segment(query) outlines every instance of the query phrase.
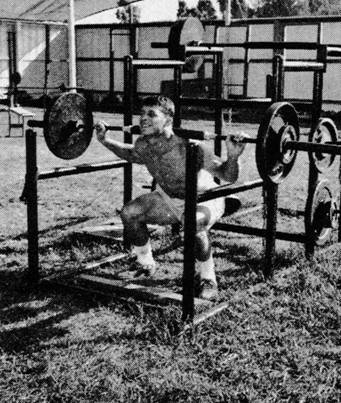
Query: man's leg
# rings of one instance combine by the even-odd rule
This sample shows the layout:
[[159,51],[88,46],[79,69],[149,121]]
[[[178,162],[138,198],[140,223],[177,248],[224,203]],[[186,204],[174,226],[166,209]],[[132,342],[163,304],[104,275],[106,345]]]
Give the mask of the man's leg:
[[127,203],[123,208],[121,212],[121,218],[129,240],[132,244],[137,257],[137,262],[140,266],[140,274],[151,275],[155,273],[156,265],[152,253],[152,249],[147,228],[147,224],[157,224],[162,225],[173,224],[177,222],[177,218],[172,212],[157,191],[155,191],[141,196]]
[[212,253],[211,244],[208,235],[207,227],[211,221],[211,214],[210,209],[204,206],[198,206],[197,215],[197,225],[198,231],[196,235],[196,248],[195,252],[196,258],[196,268],[198,287],[198,295],[200,298],[211,299],[217,296],[217,284]]

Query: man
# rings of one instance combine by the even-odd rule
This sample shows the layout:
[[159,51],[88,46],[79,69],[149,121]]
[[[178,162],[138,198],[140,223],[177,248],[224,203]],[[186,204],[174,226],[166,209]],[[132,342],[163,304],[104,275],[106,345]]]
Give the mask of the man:
[[[137,139],[134,145],[116,141],[106,136],[106,126],[104,122],[97,123],[95,127],[98,139],[102,144],[121,158],[133,163],[144,164],[157,183],[156,190],[136,198],[125,205],[121,212],[121,218],[129,239],[136,254],[136,261],[134,265],[137,276],[141,275],[152,276],[156,270],[156,263],[153,257],[151,245],[147,228],[147,224],[167,225],[184,222],[185,178],[186,141],[175,134],[172,129],[174,112],[174,104],[169,98],[162,96],[146,98],[143,103],[140,119],[141,134]],[[198,204],[197,212],[196,257],[197,261],[196,273],[198,280],[198,286],[197,295],[201,298],[211,299],[217,297],[217,284],[210,242],[208,236],[208,231],[214,223],[223,216],[225,208],[225,198],[219,198]],[[203,142],[198,142],[200,149],[201,164],[198,174],[198,193],[216,187],[215,177],[232,184],[237,180],[239,171],[238,158],[243,151],[245,146],[237,136],[233,142],[229,137],[226,141],[227,155],[226,162],[217,156]]]

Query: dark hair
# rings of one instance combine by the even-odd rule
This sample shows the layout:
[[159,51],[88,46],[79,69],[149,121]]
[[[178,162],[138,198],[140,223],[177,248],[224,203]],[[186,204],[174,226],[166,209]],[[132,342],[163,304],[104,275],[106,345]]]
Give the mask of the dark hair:
[[161,95],[157,96],[151,96],[147,97],[142,100],[142,107],[145,106],[153,107],[155,106],[159,107],[162,111],[164,113],[169,116],[173,118],[174,116],[175,110],[175,106],[172,100],[169,98],[165,96]]

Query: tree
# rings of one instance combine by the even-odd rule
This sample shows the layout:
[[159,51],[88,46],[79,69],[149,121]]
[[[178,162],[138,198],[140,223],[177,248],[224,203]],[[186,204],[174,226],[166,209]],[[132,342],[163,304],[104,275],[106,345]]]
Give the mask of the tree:
[[125,0],[120,0],[118,3],[119,8],[117,9],[116,14],[116,18],[122,23],[135,23],[139,22],[140,16],[140,8],[137,6],[130,4],[132,5],[127,5],[127,1]]
[[304,9],[304,4],[295,0],[261,0],[260,3],[255,11],[255,16],[260,17],[266,17],[293,16],[297,15],[302,14],[302,10]]
[[213,20],[217,19],[216,11],[213,6],[211,0],[199,0],[197,6],[193,8],[189,8],[185,0],[180,0],[177,15],[178,18],[185,18],[191,16],[200,18],[202,20]]
[[341,13],[341,5],[339,0],[306,0],[305,3],[305,8],[306,12],[312,15],[340,15]]
[[[232,18],[237,18],[239,19],[251,17],[253,16],[253,10],[248,4],[245,0],[231,0],[231,14]],[[220,7],[221,12],[223,13],[225,9],[227,4],[227,0],[218,0]]]
[[339,0],[261,0],[259,5],[255,11],[255,16],[260,17],[294,16],[295,15],[341,15],[341,5]]

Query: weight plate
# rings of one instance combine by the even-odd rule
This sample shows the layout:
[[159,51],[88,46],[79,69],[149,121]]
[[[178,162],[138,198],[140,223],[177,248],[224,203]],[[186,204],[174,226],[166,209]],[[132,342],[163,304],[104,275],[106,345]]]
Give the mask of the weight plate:
[[189,18],[178,21],[171,27],[168,40],[168,51],[170,59],[177,60],[181,60],[185,61],[184,68],[184,73],[193,73],[197,71],[203,63],[204,57],[200,55],[185,56],[184,46],[189,46],[199,44],[203,41],[204,28],[200,20],[194,17],[189,17]]
[[313,191],[308,197],[306,205],[305,216],[305,228],[307,239],[315,245],[321,246],[330,240],[331,234],[335,219],[335,206],[332,193],[327,179],[319,181]]
[[[337,142],[338,134],[335,124],[332,119],[326,118],[321,118],[318,123],[314,131],[310,136],[310,141],[318,144],[335,143]],[[309,156],[311,160],[319,173],[325,173],[332,165],[335,159],[335,155],[327,154],[319,152],[311,153],[310,151]]]
[[56,156],[63,159],[73,159],[82,155],[89,145],[92,137],[93,129],[93,117],[86,98],[77,93],[67,92],[58,97],[48,110],[45,117],[45,124],[44,135],[46,143],[51,152]]
[[284,144],[288,141],[299,141],[299,127],[297,113],[293,106],[287,102],[278,102],[271,105],[267,110],[259,126],[256,147],[256,162],[259,173],[263,180],[272,182],[278,184],[284,180],[291,170],[294,164],[297,152],[292,150],[287,150]]

